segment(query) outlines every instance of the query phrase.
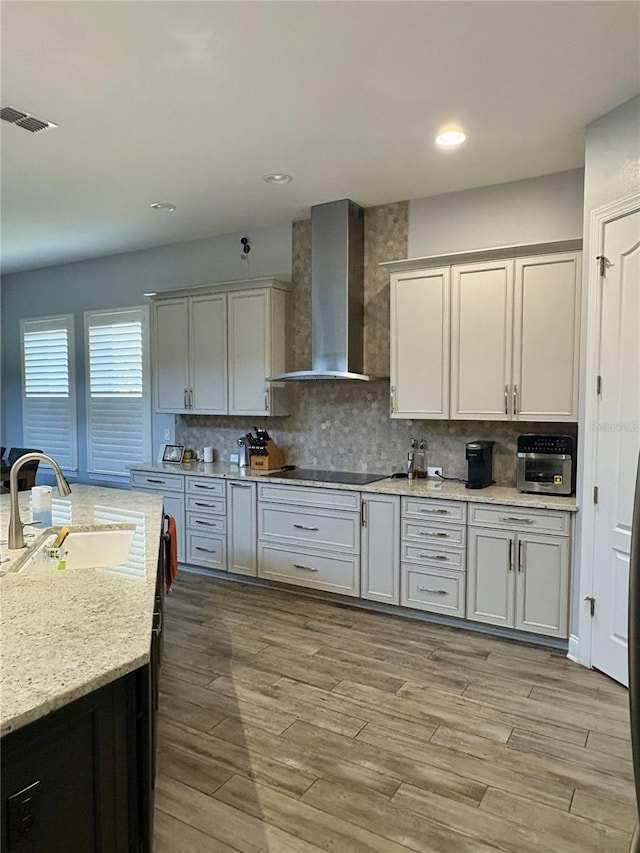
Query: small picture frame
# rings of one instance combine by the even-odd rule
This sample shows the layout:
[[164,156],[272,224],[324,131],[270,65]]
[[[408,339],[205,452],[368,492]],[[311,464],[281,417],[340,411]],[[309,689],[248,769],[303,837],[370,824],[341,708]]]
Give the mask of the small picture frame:
[[180,445],[174,445],[168,444],[164,446],[162,457],[162,462],[181,463],[183,458],[185,447]]

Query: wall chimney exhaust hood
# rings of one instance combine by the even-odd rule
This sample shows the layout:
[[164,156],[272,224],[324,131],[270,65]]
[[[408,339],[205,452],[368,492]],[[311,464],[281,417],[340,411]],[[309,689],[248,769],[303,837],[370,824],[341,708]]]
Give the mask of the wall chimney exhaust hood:
[[311,380],[369,380],[369,376],[363,374],[364,276],[364,209],[348,199],[344,199],[311,207],[311,312],[312,366],[310,370],[290,372],[268,377],[268,381]]

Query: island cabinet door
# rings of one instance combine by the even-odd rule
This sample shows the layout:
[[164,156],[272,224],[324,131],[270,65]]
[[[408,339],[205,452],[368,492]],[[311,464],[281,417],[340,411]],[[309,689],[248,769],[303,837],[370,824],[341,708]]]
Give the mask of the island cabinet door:
[[516,534],[510,531],[505,531],[470,527],[468,539],[467,586],[467,619],[508,627],[514,627],[514,564],[516,545]]
[[362,556],[361,571],[361,598],[395,604],[399,604],[400,590],[400,496],[373,494],[363,494],[361,505],[361,552]]

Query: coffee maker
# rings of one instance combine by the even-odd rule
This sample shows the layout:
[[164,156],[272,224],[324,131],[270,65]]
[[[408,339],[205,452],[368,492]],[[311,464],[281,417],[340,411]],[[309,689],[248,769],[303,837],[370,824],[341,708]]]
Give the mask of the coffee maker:
[[492,477],[493,455],[493,447],[495,441],[479,440],[466,443],[466,459],[468,463],[468,473],[466,485],[466,489],[480,489],[492,485],[494,482]]

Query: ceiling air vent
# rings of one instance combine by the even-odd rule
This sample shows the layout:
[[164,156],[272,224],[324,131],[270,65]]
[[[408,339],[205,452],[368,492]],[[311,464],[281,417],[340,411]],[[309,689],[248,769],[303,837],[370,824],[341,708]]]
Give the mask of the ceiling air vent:
[[6,106],[0,109],[0,117],[1,119],[24,129],[32,133],[37,133],[46,130],[58,127],[51,122],[38,118],[30,113]]

